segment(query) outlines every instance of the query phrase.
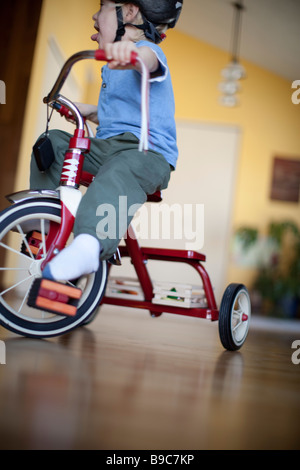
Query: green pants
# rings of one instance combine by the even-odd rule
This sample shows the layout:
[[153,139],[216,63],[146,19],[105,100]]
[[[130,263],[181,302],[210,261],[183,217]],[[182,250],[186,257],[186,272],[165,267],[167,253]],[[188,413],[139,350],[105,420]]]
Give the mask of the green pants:
[[[92,138],[90,152],[86,155],[83,170],[93,174],[95,178],[82,198],[77,214],[74,227],[74,235],[76,236],[82,233],[89,234],[97,238],[101,245],[101,259],[109,259],[115,252],[121,238],[125,235],[127,228],[133,217],[132,208],[138,209],[147,199],[147,195],[159,190],[166,189],[170,178],[170,166],[164,157],[160,154],[151,150],[146,153],[138,152],[138,140],[132,133],[126,133],[121,135],[104,140]],[[51,140],[56,158],[56,160],[46,172],[42,173],[38,170],[33,154],[31,160],[30,189],[56,189],[59,185],[64,156],[69,144],[70,134],[63,131],[52,130],[49,136]]]

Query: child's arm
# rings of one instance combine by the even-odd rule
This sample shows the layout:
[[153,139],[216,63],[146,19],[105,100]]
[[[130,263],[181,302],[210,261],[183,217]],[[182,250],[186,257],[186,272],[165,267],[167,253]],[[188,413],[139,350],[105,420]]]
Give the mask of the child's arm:
[[99,124],[98,116],[97,111],[97,106],[95,105],[80,103],[74,103],[77,107],[82,115],[84,117],[88,120],[96,124]]
[[156,54],[148,47],[144,46],[139,48],[131,41],[119,41],[121,42],[112,43],[105,45],[105,52],[108,60],[110,60],[108,67],[112,69],[135,69],[141,72],[141,66],[139,62],[134,67],[130,65],[131,53],[134,52],[138,54],[142,60],[149,70],[150,74],[156,72],[159,67],[159,63]]
[[[130,65],[131,55],[132,52],[136,52],[140,57],[149,70],[150,74],[156,72],[159,68],[159,62],[155,53],[148,47],[141,47],[137,48],[133,42],[129,41],[123,41],[117,43],[107,44],[105,48],[106,58],[111,61],[108,64],[109,68],[114,69],[135,69],[141,72],[141,66],[139,62],[134,66]],[[79,103],[75,103],[83,117],[98,125],[99,123],[97,111],[97,106],[88,104]]]

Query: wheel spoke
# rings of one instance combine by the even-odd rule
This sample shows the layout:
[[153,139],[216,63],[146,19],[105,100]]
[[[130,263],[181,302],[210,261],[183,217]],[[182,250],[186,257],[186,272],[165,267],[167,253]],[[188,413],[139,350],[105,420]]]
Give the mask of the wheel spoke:
[[23,298],[23,300],[18,310],[18,313],[21,313],[23,307],[28,296],[29,292],[31,288],[31,285],[30,285],[27,290]]
[[28,271],[28,269],[26,268],[16,268],[6,267],[4,268],[0,268],[0,271]]
[[4,249],[12,252],[18,255],[19,256],[23,257],[27,260],[28,260],[28,256],[19,251],[15,250],[14,248],[10,247],[7,245],[1,242],[0,243],[0,247],[4,248]]
[[42,243],[43,253],[44,259],[46,256],[46,241],[45,224],[45,220],[43,219],[41,219],[41,227]]
[[248,314],[248,309],[249,307],[246,296],[243,293],[238,299],[238,303],[242,312],[243,313]]
[[23,279],[17,283],[11,286],[5,290],[0,293],[0,297],[3,297],[3,295],[12,290],[16,288],[25,282],[33,278],[34,276],[35,275],[30,275],[30,276],[24,279]]
[[247,331],[247,322],[243,321],[243,316],[244,314],[248,314],[248,305],[246,297],[243,293],[237,298],[236,305],[237,303],[237,308],[233,310],[233,317],[235,316],[236,320],[236,324],[235,325],[232,329],[232,333],[236,339],[238,341],[242,340],[244,336]]
[[244,309],[243,308],[240,304],[240,299],[237,299],[237,308],[234,309],[234,313],[239,314],[237,315],[242,315],[244,313]]
[[31,258],[34,260],[34,256],[32,252],[29,244],[28,243],[26,236],[23,231],[20,225],[18,223],[17,228],[22,238],[22,240],[24,243]]
[[236,312],[235,310],[233,313],[234,316],[235,314],[237,318],[236,319],[236,323],[232,330],[234,332],[239,328],[242,323],[241,314]]

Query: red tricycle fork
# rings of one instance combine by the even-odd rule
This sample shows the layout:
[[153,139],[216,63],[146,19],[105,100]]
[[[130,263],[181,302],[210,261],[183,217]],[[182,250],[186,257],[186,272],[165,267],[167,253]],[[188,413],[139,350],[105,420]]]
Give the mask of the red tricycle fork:
[[81,180],[81,176],[84,159],[84,154],[89,151],[90,145],[90,140],[84,137],[84,130],[76,129],[74,136],[70,141],[69,148],[65,155],[59,190],[61,202],[61,224],[54,235],[55,230],[50,229],[50,235],[46,241],[46,247],[47,255],[40,268],[43,270],[45,266],[57,252],[62,250],[65,246],[73,228],[76,214],[81,198],[81,194],[78,190]]
[[[134,267],[144,295],[144,300],[125,299],[106,296],[102,299],[102,304],[106,304],[136,308],[149,310],[152,316],[157,317],[164,312],[206,319],[213,321],[218,321],[219,317],[219,311],[217,307],[214,294],[209,275],[200,261],[205,261],[206,257],[202,254],[193,251],[170,249],[148,248],[140,246],[136,238],[132,227],[130,225],[125,238],[125,246],[119,247],[121,257],[130,257],[132,263]],[[168,305],[161,305],[151,302],[154,296],[153,285],[146,265],[149,260],[168,261],[184,263],[188,264],[197,271],[201,278],[206,298],[207,304],[207,308],[185,308]]]

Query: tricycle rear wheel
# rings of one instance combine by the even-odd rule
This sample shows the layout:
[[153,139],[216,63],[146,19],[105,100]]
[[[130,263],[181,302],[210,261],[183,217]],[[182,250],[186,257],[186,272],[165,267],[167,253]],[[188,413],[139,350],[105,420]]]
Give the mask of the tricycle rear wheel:
[[231,283],[225,290],[221,303],[219,314],[219,334],[221,342],[225,349],[232,351],[239,350],[244,343],[248,334],[251,316],[251,308],[250,297],[247,288],[242,284]]

